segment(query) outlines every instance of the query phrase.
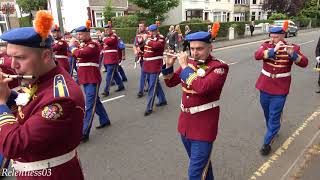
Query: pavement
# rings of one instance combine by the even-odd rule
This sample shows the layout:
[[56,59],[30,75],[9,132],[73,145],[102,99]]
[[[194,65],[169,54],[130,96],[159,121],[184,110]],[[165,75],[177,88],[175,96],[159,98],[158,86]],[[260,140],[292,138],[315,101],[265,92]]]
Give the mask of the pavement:
[[[300,44],[302,52],[309,58],[309,64],[307,68],[292,67],[292,83],[283,114],[283,123],[279,135],[272,146],[272,152],[270,156],[262,157],[259,152],[265,131],[265,124],[262,110],[259,101],[259,93],[255,88],[255,83],[262,68],[262,62],[254,60],[254,53],[263,41],[269,38],[266,34],[230,41],[214,42],[213,55],[229,64],[230,70],[221,97],[221,108],[218,137],[214,144],[212,158],[215,180],[282,180],[289,179],[298,172],[305,172],[303,178],[307,178],[320,179],[316,168],[319,164],[318,159],[311,159],[309,168],[299,168],[310,146],[314,148],[313,152],[317,152],[317,147],[312,146],[319,144],[320,104],[319,98],[320,94],[315,93],[318,75],[313,70],[315,63],[314,51],[319,35],[319,29],[300,31],[297,37],[291,37],[286,40],[290,43]],[[93,128],[98,125],[98,116],[94,119],[89,142],[80,145],[78,150],[86,180],[93,180],[187,180],[188,158],[177,132],[177,122],[180,110],[179,108],[181,93],[180,87],[170,88],[166,87],[161,77],[161,82],[168,102],[167,106],[155,107],[153,113],[147,117],[143,116],[146,106],[146,97],[136,98],[140,68],[134,69],[134,57],[133,52],[130,48],[126,50],[127,59],[122,65],[127,75],[129,81],[125,83],[126,90],[122,92],[113,92],[118,87],[111,87],[110,96],[101,100],[109,115],[112,125],[106,129],[97,130]],[[100,93],[105,84],[104,80],[101,85]]]

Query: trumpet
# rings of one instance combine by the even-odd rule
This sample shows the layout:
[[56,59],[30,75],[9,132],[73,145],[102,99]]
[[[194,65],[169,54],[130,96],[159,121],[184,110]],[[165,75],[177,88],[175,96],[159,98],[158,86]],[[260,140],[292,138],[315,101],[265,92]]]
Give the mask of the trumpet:
[[[163,55],[172,56],[177,58],[181,58],[180,57],[178,53],[174,53],[164,52]],[[188,59],[202,63],[206,62],[205,61],[205,60],[200,59],[196,59],[192,57],[188,57]]]
[[2,77],[16,79],[35,79],[36,77],[32,75],[16,75],[6,74],[1,72]]

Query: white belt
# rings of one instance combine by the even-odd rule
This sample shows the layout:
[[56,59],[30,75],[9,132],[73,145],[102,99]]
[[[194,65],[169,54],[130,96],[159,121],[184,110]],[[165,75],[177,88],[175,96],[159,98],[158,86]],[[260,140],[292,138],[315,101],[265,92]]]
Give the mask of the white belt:
[[73,159],[76,155],[76,151],[74,148],[74,150],[70,152],[60,156],[44,160],[37,161],[33,162],[25,162],[13,161],[12,167],[16,170],[19,171],[33,171],[50,168],[58,166],[67,162]]
[[77,67],[87,67],[85,66],[89,67],[88,66],[100,67],[100,65],[96,63],[77,63]]
[[185,108],[184,107],[184,106],[181,102],[180,108],[181,106],[181,110],[182,112],[186,112],[192,114],[193,114],[204,111],[214,108],[219,106],[219,101],[217,101],[219,100],[215,101],[205,104],[193,107]]
[[272,74],[268,72],[263,69],[262,70],[261,72],[263,72],[261,73],[271,78],[281,78],[290,76],[292,74],[290,72],[277,74]]
[[102,52],[104,53],[117,52],[119,51],[117,50],[103,50]]
[[156,56],[154,57],[144,58],[143,60],[147,61],[158,60],[163,59],[163,56]]
[[53,57],[58,58],[64,58],[68,59],[68,56],[62,55],[56,55]]

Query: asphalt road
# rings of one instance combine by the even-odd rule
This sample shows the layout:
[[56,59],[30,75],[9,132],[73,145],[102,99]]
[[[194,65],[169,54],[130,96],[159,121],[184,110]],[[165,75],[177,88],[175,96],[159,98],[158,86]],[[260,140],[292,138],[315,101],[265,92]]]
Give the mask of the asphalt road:
[[[112,123],[110,127],[100,130],[94,128],[98,123],[98,119],[95,120],[89,141],[78,148],[86,180],[187,180],[188,158],[177,132],[177,124],[181,91],[180,87],[172,88],[166,88],[161,78],[167,100],[169,105],[159,108],[155,107],[153,114],[147,117],[143,115],[146,108],[146,96],[140,99],[136,98],[140,68],[133,69],[133,54],[132,49],[127,49],[127,60],[122,64],[130,81],[125,83],[126,90],[121,92],[113,92],[117,88],[112,86],[110,97],[102,99],[106,108]],[[296,145],[290,146],[281,159],[271,165],[265,173],[253,177],[254,174],[268,158],[260,157],[259,150],[262,144],[265,127],[263,114],[259,102],[259,93],[254,86],[262,67],[262,61],[255,61],[253,57],[254,51],[258,49],[262,42],[256,41],[251,43],[214,50],[212,54],[230,64],[230,70],[222,93],[221,112],[218,137],[215,143],[212,158],[214,168],[215,180],[240,180],[252,178],[261,179],[280,179],[290,166],[306,142],[304,138],[297,138]],[[319,35],[319,31],[300,33],[298,37],[292,37],[287,40],[291,43],[301,44],[302,51],[309,59],[309,66],[304,69],[295,66],[292,70],[293,81],[284,111],[284,120],[280,134],[273,145],[273,152],[320,106],[319,95],[315,93],[317,76],[313,69],[315,64],[314,51]],[[320,123],[320,118],[316,118],[316,122]]]
[[[139,72],[140,68],[133,69],[133,56],[132,49],[127,49],[127,60],[123,64],[129,80],[125,85],[126,91],[115,93],[116,86],[111,88],[111,96],[104,100],[123,95],[122,97],[104,103],[112,122],[112,126],[102,130],[92,130],[89,142],[80,145],[79,150],[83,168],[86,179],[101,180],[109,179],[116,180],[124,179],[129,180],[183,180],[187,178],[188,159],[176,129],[179,111],[180,95],[180,88],[171,88],[164,87],[168,105],[160,108],[156,108],[151,116],[145,117],[143,115],[146,105],[146,97],[136,99]],[[231,180],[247,179],[268,159],[260,156],[259,149],[262,143],[265,130],[265,123],[259,101],[259,94],[255,87],[255,82],[261,70],[262,62],[253,60],[253,52],[259,48],[260,41],[235,47],[214,50],[212,54],[228,63],[232,63],[230,70],[222,95],[221,113],[219,127],[219,134],[214,146],[214,152],[212,158],[216,179]],[[316,73],[312,71],[314,67],[314,49],[320,33],[314,32],[300,33],[298,37],[292,37],[287,40],[291,43],[302,44],[301,49],[309,59],[309,66],[304,69],[297,67],[293,67],[293,78],[291,92],[287,99],[284,115],[284,122],[279,136],[273,146],[274,150],[281,145],[300,124],[305,119],[319,107],[318,95],[314,93],[316,86]],[[275,168],[270,168],[273,177],[280,177],[283,175]],[[97,119],[93,122],[97,125]]]

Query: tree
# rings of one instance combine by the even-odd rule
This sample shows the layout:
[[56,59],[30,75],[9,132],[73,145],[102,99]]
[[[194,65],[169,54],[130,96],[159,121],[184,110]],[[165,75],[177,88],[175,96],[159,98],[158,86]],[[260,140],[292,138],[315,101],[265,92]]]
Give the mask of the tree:
[[112,4],[111,0],[106,0],[106,5],[103,10],[103,16],[106,24],[109,20],[110,22],[113,16],[114,18],[116,15],[112,6]]
[[23,13],[27,13],[31,14],[32,9],[33,10],[36,10],[45,9],[47,5],[47,0],[16,0],[17,3],[21,9]]
[[139,7],[144,9],[145,11],[146,9],[146,17],[149,18],[153,19],[154,21],[157,20],[161,20],[161,21],[165,19],[165,13],[169,12],[170,10],[179,5],[179,0],[128,0],[135,4]]
[[317,0],[307,0],[303,9],[300,13],[299,16],[305,17],[314,18],[320,17],[320,6],[316,3],[320,2]]
[[305,1],[306,0],[265,0],[263,5],[262,8],[263,10],[268,11],[279,13],[287,14],[289,16],[294,16],[298,14],[302,9],[304,5]]

